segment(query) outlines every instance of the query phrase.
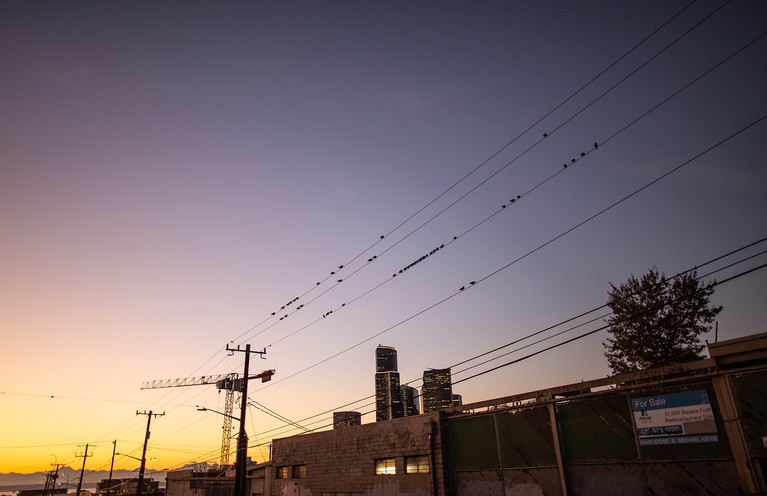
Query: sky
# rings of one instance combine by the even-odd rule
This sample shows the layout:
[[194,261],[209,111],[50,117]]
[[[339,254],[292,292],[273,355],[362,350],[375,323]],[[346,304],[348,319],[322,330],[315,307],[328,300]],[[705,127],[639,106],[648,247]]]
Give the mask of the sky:
[[[604,309],[467,363],[462,363],[605,304],[610,286],[654,267],[670,276],[766,238],[767,221],[767,76],[767,5],[760,1],[686,1],[595,2],[0,2],[0,333],[0,473],[45,471],[55,462],[79,468],[88,443],[87,470],[108,469],[116,440],[116,468],[137,468],[149,412],[165,414],[152,419],[148,453],[150,471],[219,460],[223,416],[197,408],[224,410],[224,395],[211,385],[141,390],[145,381],[243,372],[243,354],[225,348],[252,345],[251,371],[276,370],[271,383],[251,382],[245,423],[253,459],[268,458],[270,440],[330,426],[333,410],[358,410],[373,422],[374,350],[380,344],[397,348],[401,381],[417,386],[424,369],[452,367],[456,391],[468,403],[609,375],[600,331],[511,365],[475,375],[604,325]],[[716,338],[722,340],[765,331],[767,270],[758,270],[718,285],[711,304],[722,305]],[[701,276],[756,254],[755,258],[706,277],[722,281],[764,264],[763,242],[699,270]],[[262,410],[260,406],[304,427],[291,426]]]

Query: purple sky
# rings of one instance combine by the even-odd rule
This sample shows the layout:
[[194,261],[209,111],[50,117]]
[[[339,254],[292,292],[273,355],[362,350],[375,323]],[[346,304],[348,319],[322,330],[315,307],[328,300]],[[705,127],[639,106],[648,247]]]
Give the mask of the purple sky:
[[[765,2],[731,2],[584,111],[585,107],[719,7],[719,3],[699,0],[602,76],[405,225],[400,224],[487,159],[685,7],[686,2],[539,2],[534,5],[388,2],[309,2],[270,4],[251,2],[3,2],[0,6],[0,226],[0,328],[3,334],[1,409],[11,417],[0,426],[0,472],[46,469],[54,458],[73,464],[77,444],[97,443],[93,469],[108,462],[113,438],[134,454],[143,439],[145,420],[135,410],[167,411],[154,425],[151,449],[159,468],[218,458],[221,417],[196,411],[195,405],[224,408],[214,387],[140,391],[143,381],[241,371],[242,357],[224,353],[227,342],[267,349],[267,361],[254,360],[253,368],[278,370],[271,387],[253,386],[253,399],[296,421],[373,394],[374,350],[378,343],[397,347],[403,383],[419,378],[424,368],[444,368],[605,303],[609,286],[655,266],[668,276],[765,237],[767,230],[767,121],[762,121],[623,203],[504,270],[498,270],[767,114],[767,37],[762,38],[613,139],[607,138],[763,33],[767,14]],[[458,385],[466,403],[608,375],[600,334]],[[766,273],[762,271],[718,287],[713,303],[725,306],[719,317],[720,340],[764,331]],[[253,409],[247,428],[253,442],[294,434],[271,417]],[[304,307],[283,321],[269,315],[296,296]],[[546,184],[508,205],[583,152],[588,154]],[[415,233],[409,234],[514,159],[513,163]],[[390,276],[443,243],[447,246],[395,279]],[[759,259],[715,275],[720,280],[764,262]],[[470,371],[474,373],[540,348],[543,344]],[[481,282],[419,315],[473,280]],[[307,371],[292,375],[367,339],[364,343]],[[509,207],[454,242],[450,242],[504,206]],[[341,409],[372,410],[361,403]]]

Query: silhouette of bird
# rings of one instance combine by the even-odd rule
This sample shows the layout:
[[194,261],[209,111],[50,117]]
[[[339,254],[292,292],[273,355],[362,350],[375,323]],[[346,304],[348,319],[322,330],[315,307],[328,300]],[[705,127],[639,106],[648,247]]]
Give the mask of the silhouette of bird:
[[342,282],[343,279],[340,279],[336,281],[339,283]]
[[547,132],[546,134],[545,132],[543,135],[544,138],[548,136]]
[[337,268],[341,269],[345,266],[341,265]]
[[329,274],[334,275],[335,273],[335,271],[331,271],[331,273]]
[[320,282],[317,282],[316,285],[320,285]]
[[502,209],[503,207],[505,210],[506,206],[507,205],[502,205]]
[[594,143],[594,148],[597,149],[598,149],[598,145],[599,146],[597,142]]
[[277,312],[272,312],[271,314],[273,317],[276,313]]
[[454,235],[453,240],[457,240],[457,236],[455,236]]
[[582,157],[586,156],[585,155],[585,152],[583,152],[579,155]]
[[476,281],[472,281],[471,280],[470,285],[472,285],[476,284]]
[[570,160],[572,161],[570,162],[575,163],[576,161],[576,159],[574,158]]
[[568,164],[564,163],[566,164],[563,164],[563,167],[566,168],[568,167]]
[[381,234],[380,239],[384,239],[384,235],[382,235]]
[[465,286],[463,286],[458,290],[461,291],[465,290]]

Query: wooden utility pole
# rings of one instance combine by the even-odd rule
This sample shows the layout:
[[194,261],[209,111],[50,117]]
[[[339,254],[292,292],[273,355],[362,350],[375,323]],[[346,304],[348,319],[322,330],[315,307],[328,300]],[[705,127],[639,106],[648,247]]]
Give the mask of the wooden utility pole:
[[138,479],[138,485],[136,495],[141,496],[143,492],[143,486],[145,467],[146,455],[146,451],[148,442],[150,435],[150,425],[152,416],[162,416],[166,413],[160,413],[158,414],[151,411],[147,412],[141,412],[137,411],[135,415],[147,415],[147,424],[144,444],[142,453],[141,462]]
[[58,477],[58,471],[61,464],[55,463],[55,469],[49,472],[46,477],[45,490],[44,488],[45,493],[51,496],[55,488],[56,481]]
[[241,393],[241,412],[239,420],[240,424],[237,446],[235,469],[235,475],[234,496],[245,496],[245,492],[247,449],[247,440],[245,430],[245,420],[247,405],[247,390],[249,375],[249,358],[251,353],[259,354],[262,358],[266,354],[266,350],[260,351],[251,351],[249,343],[243,351],[239,346],[235,349],[231,348],[227,345],[227,351],[234,352],[245,352],[244,371],[240,389]]
[[88,457],[94,455],[88,453],[89,444],[86,444],[84,453],[81,455],[74,455],[77,457],[83,457],[83,462],[77,488],[76,496],[80,496],[82,485],[86,461]]
[[112,487],[112,481],[113,469],[114,461],[116,450],[116,438],[113,442],[113,452],[110,467],[109,479],[106,494],[106,496],[110,496],[111,491]]

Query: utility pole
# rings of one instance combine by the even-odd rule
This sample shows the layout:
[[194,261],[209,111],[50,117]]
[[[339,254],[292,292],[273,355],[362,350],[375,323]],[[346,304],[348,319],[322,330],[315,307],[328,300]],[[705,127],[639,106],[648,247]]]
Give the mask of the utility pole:
[[80,496],[86,461],[88,457],[93,456],[91,453],[89,456],[88,452],[89,444],[86,444],[84,453],[81,455],[75,455],[75,457],[83,457],[83,462],[77,488],[76,496]]
[[113,443],[113,452],[110,467],[109,479],[107,489],[106,496],[110,496],[112,485],[112,481],[113,469],[114,461],[116,450],[116,440],[114,440]]
[[55,488],[56,481],[58,477],[58,471],[61,464],[55,463],[55,469],[49,472],[46,477],[45,490],[44,488],[45,493],[51,496]]
[[146,451],[148,442],[150,435],[150,426],[152,415],[157,417],[162,416],[165,414],[164,412],[159,414],[154,413],[150,410],[149,412],[141,412],[137,411],[135,415],[147,415],[147,425],[144,444],[143,447],[141,462],[138,479],[137,496],[142,496],[143,490],[143,486],[145,467],[146,455]]
[[245,420],[247,405],[247,390],[249,375],[249,358],[251,353],[258,354],[263,358],[266,353],[266,348],[262,351],[252,351],[248,343],[243,351],[238,344],[236,349],[227,346],[226,350],[232,352],[244,352],[245,356],[243,377],[241,383],[241,412],[239,420],[240,424],[237,446],[235,469],[235,475],[234,496],[245,496],[247,442],[245,430]]

